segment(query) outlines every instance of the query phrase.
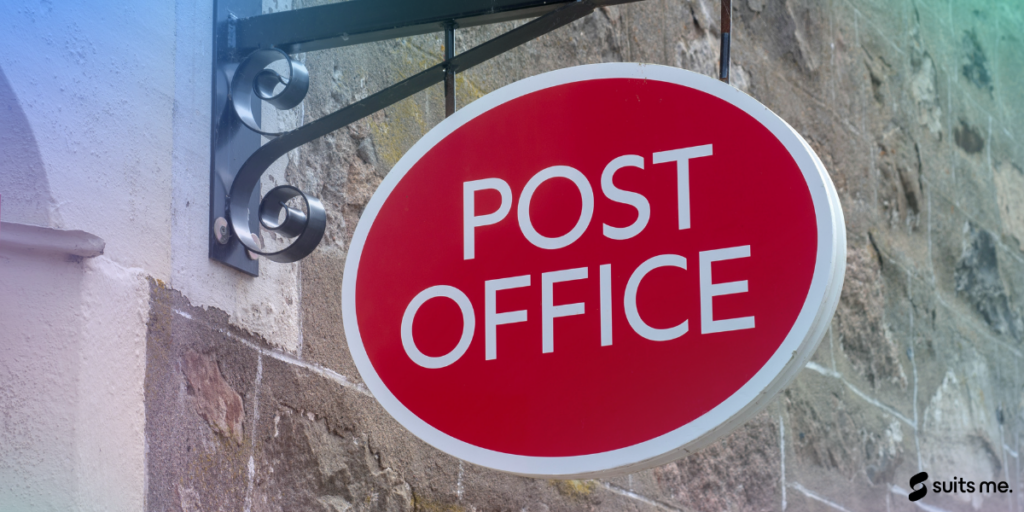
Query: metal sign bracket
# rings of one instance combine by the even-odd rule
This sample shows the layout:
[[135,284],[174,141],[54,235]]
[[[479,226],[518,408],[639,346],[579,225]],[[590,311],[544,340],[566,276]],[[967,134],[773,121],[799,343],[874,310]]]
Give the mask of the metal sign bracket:
[[[633,2],[639,0],[449,0],[425,2],[421,0],[355,0],[262,15],[262,0],[215,0],[212,93],[211,166],[209,241],[210,258],[257,277],[260,257],[279,262],[295,262],[310,254],[321,241],[326,225],[326,213],[320,201],[289,185],[278,187],[261,196],[260,179],[273,162],[291,150],[363,118],[434,85],[444,83],[446,116],[455,112],[455,75],[584,16],[600,7]],[[309,77],[305,67],[290,56],[299,53],[431,33],[444,32],[445,54],[438,64],[344,108],[288,132],[268,133],[261,129],[261,110],[265,102],[281,110],[300,105],[308,89]],[[456,29],[531,18],[536,19],[456,56],[454,49],[454,34]],[[275,251],[263,250],[261,228],[293,239],[288,247]],[[722,79],[728,78],[728,25],[723,26]],[[288,63],[288,77],[267,67],[279,60]],[[304,208],[295,206],[294,198],[301,198]],[[271,141],[261,144],[263,135]]]

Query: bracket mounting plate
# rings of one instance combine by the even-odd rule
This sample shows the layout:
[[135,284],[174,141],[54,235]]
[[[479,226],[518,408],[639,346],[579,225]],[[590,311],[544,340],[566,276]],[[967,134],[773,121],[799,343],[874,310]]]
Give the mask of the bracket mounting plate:
[[[259,275],[259,261],[250,258],[247,250],[231,232],[224,244],[218,242],[215,224],[218,218],[228,218],[227,196],[233,179],[242,165],[261,145],[261,136],[244,126],[234,111],[229,100],[230,78],[243,55],[238,55],[234,25],[237,19],[260,15],[262,11],[262,0],[215,0],[214,11],[212,94],[211,157],[209,239],[209,258],[254,276]],[[259,208],[260,190],[257,186],[250,200],[250,210],[255,212]],[[250,229],[255,233],[259,232],[258,218],[253,215],[250,219]],[[254,102],[253,113],[256,121],[260,122],[260,102]]]

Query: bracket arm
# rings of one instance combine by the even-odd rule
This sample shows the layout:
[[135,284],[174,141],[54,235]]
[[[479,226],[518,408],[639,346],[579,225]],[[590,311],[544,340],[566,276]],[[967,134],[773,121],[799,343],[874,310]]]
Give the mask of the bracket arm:
[[[440,30],[446,22],[453,21],[463,28],[539,17],[578,0],[352,0],[348,1],[246,17],[237,20],[237,48],[244,50],[260,48],[279,48],[290,54],[313,51],[430,33]],[[639,0],[592,0],[597,7],[635,2]]]

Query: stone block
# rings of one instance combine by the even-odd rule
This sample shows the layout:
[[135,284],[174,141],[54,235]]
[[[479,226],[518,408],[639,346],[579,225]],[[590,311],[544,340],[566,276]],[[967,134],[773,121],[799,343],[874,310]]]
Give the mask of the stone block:
[[793,504],[793,510],[814,510],[822,505],[822,500],[837,504],[850,510],[884,510],[888,488],[895,483],[907,480],[917,467],[913,425],[857,394],[840,378],[806,369],[782,395],[787,493],[787,503]]

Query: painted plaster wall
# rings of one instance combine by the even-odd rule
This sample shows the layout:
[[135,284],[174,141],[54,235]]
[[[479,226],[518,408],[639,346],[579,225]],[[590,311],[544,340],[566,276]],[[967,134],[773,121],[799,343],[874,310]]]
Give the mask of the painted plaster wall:
[[43,226],[59,237],[62,230],[81,230],[104,240],[104,255],[85,259],[47,251],[16,249],[0,244],[0,510],[143,510],[147,486],[144,389],[150,286],[173,286],[186,291],[196,304],[231,312],[230,321],[294,351],[298,344],[297,266],[265,267],[263,279],[251,279],[207,259],[211,14],[209,2],[0,2],[0,74],[0,101],[6,118],[0,136],[0,222]]
[[123,267],[103,256],[84,260],[57,254],[0,249],[0,344],[4,353],[0,363],[0,503],[2,510],[138,510],[144,506],[145,458],[143,383],[145,372],[144,344],[148,306],[148,287],[143,271]]
[[[1,320],[4,356],[0,362],[0,376],[3,382],[0,404],[2,415],[0,454],[0,502],[15,510],[70,508],[75,502],[75,473],[74,468],[76,405],[78,401],[79,341],[80,324],[74,303],[81,292],[82,272],[78,265],[68,265],[64,256],[11,255],[5,252],[0,258],[0,295],[4,312]],[[48,274],[53,278],[44,291],[37,288],[41,276]],[[53,310],[40,311],[39,302],[53,304]],[[9,272],[17,264],[18,272]]]
[[156,278],[167,279],[170,274],[169,255],[166,248],[171,216],[166,206],[170,198],[171,161],[169,157],[172,131],[168,116],[173,107],[174,8],[172,4],[145,2],[101,2],[89,4],[5,1],[2,37],[4,52],[0,62],[33,132],[49,181],[51,227],[89,231],[107,241],[106,254],[128,267],[147,268]]

